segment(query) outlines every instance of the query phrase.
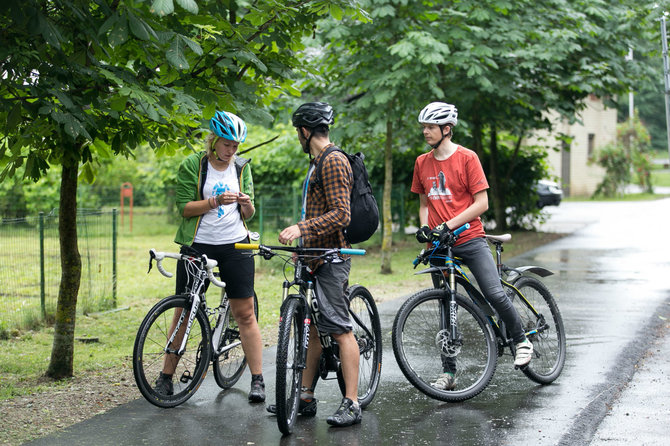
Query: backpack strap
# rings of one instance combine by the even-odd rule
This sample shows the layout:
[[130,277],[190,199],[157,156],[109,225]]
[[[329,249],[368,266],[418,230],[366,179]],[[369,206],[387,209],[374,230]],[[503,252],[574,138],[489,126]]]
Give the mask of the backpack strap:
[[313,173],[314,177],[311,181],[316,187],[322,188],[321,181],[321,177],[322,165],[324,161],[329,154],[334,151],[339,151],[343,153],[345,152],[337,146],[333,145],[325,149],[326,153],[322,156],[317,165]]
[[207,176],[208,164],[208,158],[206,152],[202,151],[201,154],[202,156],[200,160],[200,186],[199,193],[201,199],[204,199],[204,187],[206,180]]

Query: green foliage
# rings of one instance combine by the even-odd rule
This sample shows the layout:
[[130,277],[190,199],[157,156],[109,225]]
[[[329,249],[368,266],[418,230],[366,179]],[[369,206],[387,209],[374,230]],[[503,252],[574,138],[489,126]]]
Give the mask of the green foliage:
[[633,169],[634,176],[637,184],[642,187],[645,192],[653,193],[653,189],[651,181],[651,172],[652,164],[650,156],[650,135],[648,130],[642,123],[636,111],[632,120],[627,120],[618,125],[617,130],[617,139],[619,143],[623,145],[629,154]]
[[0,40],[0,58],[3,62],[3,75],[0,86],[0,134],[5,135],[0,150],[1,177],[14,176],[23,167],[23,175],[36,180],[54,164],[83,163],[82,175],[90,181],[95,177],[98,160],[111,158],[115,154],[129,155],[145,140],[159,155],[172,154],[181,149],[194,149],[193,140],[216,109],[232,110],[251,122],[269,124],[273,118],[263,109],[282,94],[299,94],[294,85],[295,70],[303,69],[298,52],[303,49],[302,37],[312,33],[315,20],[331,11],[364,19],[356,4],[346,0],[303,2],[260,1],[251,6],[244,3],[197,2],[193,0],[170,0],[156,0],[152,2],[115,2],[110,5],[71,0],[56,3],[62,7],[42,8],[42,2],[9,0],[0,6],[0,17],[5,25]]
[[594,196],[602,196],[606,197],[623,196],[625,186],[629,184],[634,175],[637,184],[642,187],[645,192],[651,194],[653,190],[651,179],[652,164],[649,151],[650,147],[650,134],[640,120],[636,112],[634,118],[621,123],[617,125],[617,137],[615,145],[609,145],[598,152],[596,156],[596,162],[606,170],[605,177],[594,192]]
[[[551,128],[545,112],[554,111],[573,121],[584,104],[582,100],[591,94],[607,97],[621,93],[654,73],[642,60],[624,61],[630,45],[644,55],[655,50],[649,42],[657,40],[656,4],[625,1],[612,4],[603,1],[527,0],[512,2],[493,0],[474,2],[409,2],[393,0],[365,0],[360,3],[370,11],[373,21],[368,24],[345,19],[346,27],[327,20],[320,26],[324,33],[313,44],[324,57],[317,64],[326,67],[324,76],[312,79],[310,84],[314,96],[329,99],[347,122],[343,140],[365,141],[390,139],[395,151],[423,146],[415,116],[426,103],[437,100],[455,103],[459,110],[459,124],[455,132],[457,142],[476,151],[482,157],[487,151],[497,164],[496,146],[510,135],[518,141],[534,130]],[[503,226],[508,218],[504,211],[516,203],[510,194],[496,194],[491,199],[500,213],[495,218]],[[392,133],[387,133],[387,124],[391,125]],[[510,172],[501,172],[503,179]]]
[[[537,205],[538,197],[534,187],[538,180],[547,178],[548,172],[545,152],[542,147],[534,146],[528,146],[516,153],[512,145],[503,143],[498,146],[498,151],[495,160],[497,170],[504,173],[498,184],[497,196],[503,196],[508,206],[505,213],[506,217],[506,225],[502,228],[497,224],[498,229],[509,228],[513,230],[532,230],[543,217],[541,212]],[[490,178],[491,155],[489,151],[481,159],[486,175]],[[491,222],[496,221],[494,210],[491,206],[488,211],[482,217],[485,222]]]
[[609,145],[598,151],[596,158],[596,162],[601,166],[605,168],[606,172],[602,182],[599,184],[594,193],[594,197],[601,195],[605,197],[623,196],[625,187],[630,181],[631,176],[630,169],[631,162],[629,153],[622,146],[618,145]]
[[267,141],[278,136],[276,140],[244,154],[246,144],[241,145],[239,150],[240,156],[252,159],[252,172],[256,191],[259,196],[265,187],[281,185],[288,190],[294,189],[299,190],[309,165],[309,156],[303,152],[297,139],[297,135],[294,127],[287,123],[278,123],[270,130],[257,126],[249,126],[248,133],[248,138],[253,138],[254,141]]

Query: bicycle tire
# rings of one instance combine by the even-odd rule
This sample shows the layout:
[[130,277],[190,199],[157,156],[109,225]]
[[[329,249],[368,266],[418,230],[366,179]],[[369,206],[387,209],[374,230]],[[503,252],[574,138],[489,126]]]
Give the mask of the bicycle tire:
[[[224,314],[220,315],[223,326],[223,331],[217,348],[214,352],[212,361],[214,378],[218,386],[223,389],[228,389],[235,385],[242,375],[247,364],[246,357],[241,342],[239,330],[237,323],[232,314],[231,306],[229,304]],[[258,320],[258,302],[256,293],[254,291],[254,312]],[[237,345],[220,354],[215,354],[225,347],[233,344]]]
[[[163,408],[175,407],[187,401],[199,387],[206,373],[211,355],[211,338],[209,322],[202,308],[198,309],[192,325],[184,354],[179,358],[173,376],[174,393],[170,395],[161,394],[154,389],[155,382],[163,368],[164,361],[176,357],[166,355],[165,350],[175,312],[182,311],[190,312],[191,304],[189,297],[185,295],[175,295],[162,299],[148,312],[140,326],[135,340],[133,352],[133,370],[136,383],[141,393],[150,403]],[[186,324],[186,317],[182,326]]]
[[304,311],[301,298],[289,296],[282,306],[279,327],[279,332],[277,348],[276,371],[276,397],[277,419],[279,430],[286,435],[291,433],[297,417],[304,364],[303,352],[305,351],[303,327]]
[[[522,372],[531,380],[540,384],[550,384],[558,378],[564,366],[566,357],[566,336],[562,317],[557,304],[552,294],[541,281],[533,277],[524,276],[515,281],[514,286],[526,299],[541,317],[538,318],[526,302],[514,293],[510,294],[512,302],[520,317],[528,338],[533,345],[534,350],[531,362],[528,366],[521,368]],[[548,322],[547,317],[552,318]]]
[[[358,401],[361,408],[367,407],[373,399],[379,386],[382,364],[382,338],[380,318],[376,304],[370,292],[364,287],[360,285],[354,285],[348,291],[349,309],[354,335],[359,347],[360,356],[359,360]],[[343,395],[345,395],[346,389],[343,373],[340,366],[337,372],[338,384]]]
[[[448,330],[442,330],[442,309],[445,302],[449,306],[449,294],[447,290],[428,289],[416,293],[405,302],[396,314],[392,331],[392,341],[394,354],[401,370],[410,383],[427,396],[444,402],[460,402],[474,397],[484,390],[491,380],[495,372],[498,356],[498,345],[489,321],[480,309],[469,299],[459,294],[456,295],[459,339],[463,344],[448,357],[443,347],[445,340],[449,338]],[[443,374],[445,360],[450,362],[455,379],[455,389],[445,390],[434,388],[430,383]]]

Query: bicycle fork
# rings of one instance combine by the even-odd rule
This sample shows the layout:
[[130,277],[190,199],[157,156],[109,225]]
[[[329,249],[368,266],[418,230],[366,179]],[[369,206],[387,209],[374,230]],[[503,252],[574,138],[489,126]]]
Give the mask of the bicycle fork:
[[179,349],[175,351],[169,348],[178,336],[185,319],[184,311],[182,310],[175,328],[170,336],[164,349],[165,353],[170,354],[174,354],[180,357],[184,354],[189,335],[201,301],[200,296],[196,294],[192,294],[192,300],[193,300],[185,329],[183,333]]

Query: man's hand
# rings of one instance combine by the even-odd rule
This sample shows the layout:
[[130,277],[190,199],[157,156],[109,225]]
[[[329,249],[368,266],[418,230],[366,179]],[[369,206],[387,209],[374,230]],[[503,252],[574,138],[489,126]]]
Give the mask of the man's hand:
[[453,237],[453,234],[445,222],[443,222],[430,231],[430,236],[432,240],[437,240],[442,244],[449,240]]
[[298,225],[292,225],[282,230],[278,237],[279,242],[286,245],[291,245],[292,241],[300,237],[301,237],[301,232]]
[[424,225],[420,228],[419,228],[415,234],[417,241],[421,243],[426,243],[431,241],[430,236],[430,230],[429,226],[425,225]]

